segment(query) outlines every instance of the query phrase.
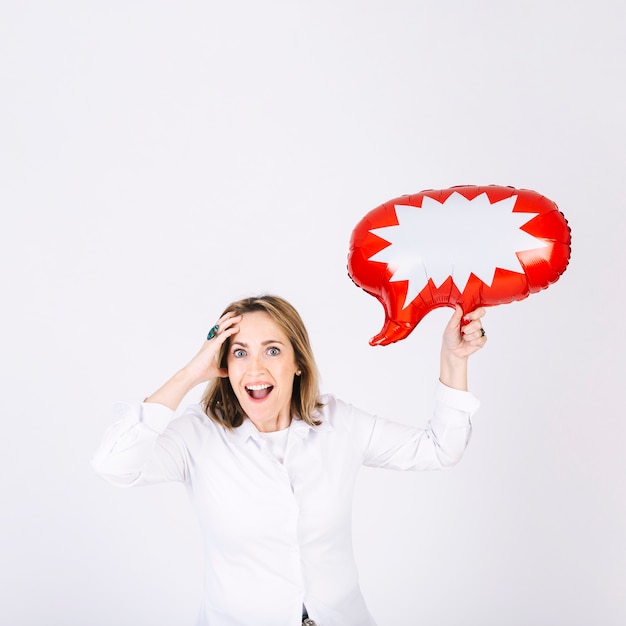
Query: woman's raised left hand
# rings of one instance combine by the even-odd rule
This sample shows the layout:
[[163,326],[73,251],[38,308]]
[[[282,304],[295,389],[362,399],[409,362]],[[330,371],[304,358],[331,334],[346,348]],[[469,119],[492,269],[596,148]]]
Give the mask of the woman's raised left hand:
[[485,308],[481,307],[474,310],[464,315],[461,306],[456,305],[454,313],[444,330],[442,344],[442,351],[443,355],[459,358],[467,358],[484,346],[487,340],[486,334],[483,328],[482,319],[486,313]]
[[461,390],[468,390],[467,372],[468,357],[483,347],[487,340],[482,324],[482,319],[485,314],[485,309],[481,307],[464,315],[461,307],[457,304],[455,312],[445,328],[443,335],[440,366],[440,381],[447,386]]

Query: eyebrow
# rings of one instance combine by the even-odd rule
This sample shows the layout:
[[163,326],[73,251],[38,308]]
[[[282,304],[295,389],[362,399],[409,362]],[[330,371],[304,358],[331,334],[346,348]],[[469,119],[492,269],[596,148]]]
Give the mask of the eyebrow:
[[[284,345],[284,343],[279,340],[267,340],[260,343],[262,344],[260,345],[264,346],[272,344],[277,344]],[[246,348],[249,346],[244,342],[238,340],[234,340],[231,345],[233,346],[237,345]]]

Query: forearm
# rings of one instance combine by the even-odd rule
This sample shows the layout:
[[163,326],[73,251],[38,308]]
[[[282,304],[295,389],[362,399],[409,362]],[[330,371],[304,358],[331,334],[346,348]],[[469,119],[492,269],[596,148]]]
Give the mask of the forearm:
[[203,380],[190,367],[185,367],[179,371],[156,391],[145,399],[145,402],[161,404],[175,411],[188,393]]
[[448,351],[442,349],[440,361],[440,381],[445,385],[452,388],[464,391],[468,391],[468,357],[456,357]]

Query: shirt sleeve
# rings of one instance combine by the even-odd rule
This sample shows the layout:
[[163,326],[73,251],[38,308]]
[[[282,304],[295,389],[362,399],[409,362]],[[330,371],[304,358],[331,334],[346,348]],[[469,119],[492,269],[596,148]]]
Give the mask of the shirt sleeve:
[[369,439],[364,453],[363,464],[367,466],[399,470],[423,470],[438,469],[453,466],[461,459],[470,439],[472,427],[471,419],[479,407],[479,400],[471,393],[450,388],[439,382],[435,394],[435,408],[434,413],[426,428],[419,428],[373,416]]
[[175,413],[167,407],[154,403],[116,403],[113,408],[119,419],[105,432],[101,443],[91,460],[92,468],[104,479],[115,485],[124,487],[170,481],[184,481],[188,473],[188,453],[182,439],[175,430],[168,427]]

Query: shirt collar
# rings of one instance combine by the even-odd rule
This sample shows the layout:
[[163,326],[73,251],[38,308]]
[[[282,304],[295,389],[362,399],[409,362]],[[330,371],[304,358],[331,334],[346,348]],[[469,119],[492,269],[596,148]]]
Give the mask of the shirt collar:
[[[250,438],[259,441],[259,432],[251,421],[246,418],[241,426],[234,429],[226,430],[226,434],[229,440],[234,443],[245,444]],[[293,435],[297,436],[303,439],[308,436],[311,431],[320,432],[326,432],[334,430],[333,426],[325,420],[322,415],[318,415],[322,420],[321,424],[317,426],[312,426],[300,419],[292,419],[290,426]]]

